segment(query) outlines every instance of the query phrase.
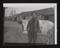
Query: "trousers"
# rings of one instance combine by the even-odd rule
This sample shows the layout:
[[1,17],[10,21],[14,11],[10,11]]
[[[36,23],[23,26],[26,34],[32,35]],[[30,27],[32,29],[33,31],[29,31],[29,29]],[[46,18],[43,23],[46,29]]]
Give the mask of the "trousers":
[[28,42],[31,43],[36,43],[37,37],[37,32],[33,32],[35,31],[31,32],[28,32]]

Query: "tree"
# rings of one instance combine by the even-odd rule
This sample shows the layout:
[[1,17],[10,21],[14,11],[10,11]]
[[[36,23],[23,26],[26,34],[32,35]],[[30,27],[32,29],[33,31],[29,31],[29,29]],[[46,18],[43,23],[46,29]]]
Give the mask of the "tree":
[[10,16],[14,16],[16,13],[16,12],[13,8],[10,13]]

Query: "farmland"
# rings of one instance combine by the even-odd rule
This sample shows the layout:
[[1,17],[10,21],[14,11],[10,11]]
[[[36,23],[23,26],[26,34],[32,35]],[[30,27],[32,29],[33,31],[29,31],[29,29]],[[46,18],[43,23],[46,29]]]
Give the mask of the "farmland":
[[[17,43],[27,43],[28,41],[28,34],[24,33],[23,33],[22,29],[22,25],[16,22],[8,21],[3,22],[5,23],[4,26],[4,42],[8,42],[12,43],[10,42]],[[47,43],[46,42],[48,43],[49,37],[48,35],[40,34],[42,33],[37,33],[37,43],[43,43],[41,42],[45,43],[43,42]]]
[[[21,14],[18,14],[13,17],[12,16],[9,20],[8,17],[4,22],[4,42],[8,42],[12,43],[10,42],[19,43],[27,43],[28,41],[28,32],[26,33],[24,33],[22,28],[22,24],[20,24],[16,21],[20,21],[20,16],[23,18],[27,16],[29,19],[29,16],[33,16],[33,12],[34,14],[35,12],[36,16],[42,16],[38,18],[42,20],[43,20],[47,19],[45,20],[49,20],[54,23],[54,12],[52,8],[50,8],[41,10],[26,12],[22,12]],[[36,43],[46,43],[50,42],[48,43],[53,44],[54,39],[53,41],[54,36],[54,32],[53,29],[49,29],[51,30],[49,31],[48,32],[46,35],[44,34],[39,33],[41,32],[37,32],[37,39]],[[47,17],[49,18],[46,18]],[[10,22],[10,20],[11,20],[11,21]],[[15,21],[14,22],[14,20],[15,20]],[[46,26],[45,25],[45,27],[46,27]],[[43,33],[44,33],[44,32],[43,31]]]

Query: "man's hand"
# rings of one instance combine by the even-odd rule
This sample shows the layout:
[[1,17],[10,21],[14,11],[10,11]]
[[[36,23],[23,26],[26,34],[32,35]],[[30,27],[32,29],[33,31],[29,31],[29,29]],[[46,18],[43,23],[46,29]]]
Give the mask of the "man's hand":
[[27,32],[28,31],[31,29],[27,28]]

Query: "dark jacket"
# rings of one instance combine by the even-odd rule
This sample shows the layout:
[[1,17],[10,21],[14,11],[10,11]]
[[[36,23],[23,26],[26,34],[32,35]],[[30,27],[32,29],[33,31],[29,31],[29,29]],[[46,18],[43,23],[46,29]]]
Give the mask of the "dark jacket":
[[28,32],[38,32],[39,30],[39,21],[35,19],[37,18],[32,18],[28,23],[27,28]]

